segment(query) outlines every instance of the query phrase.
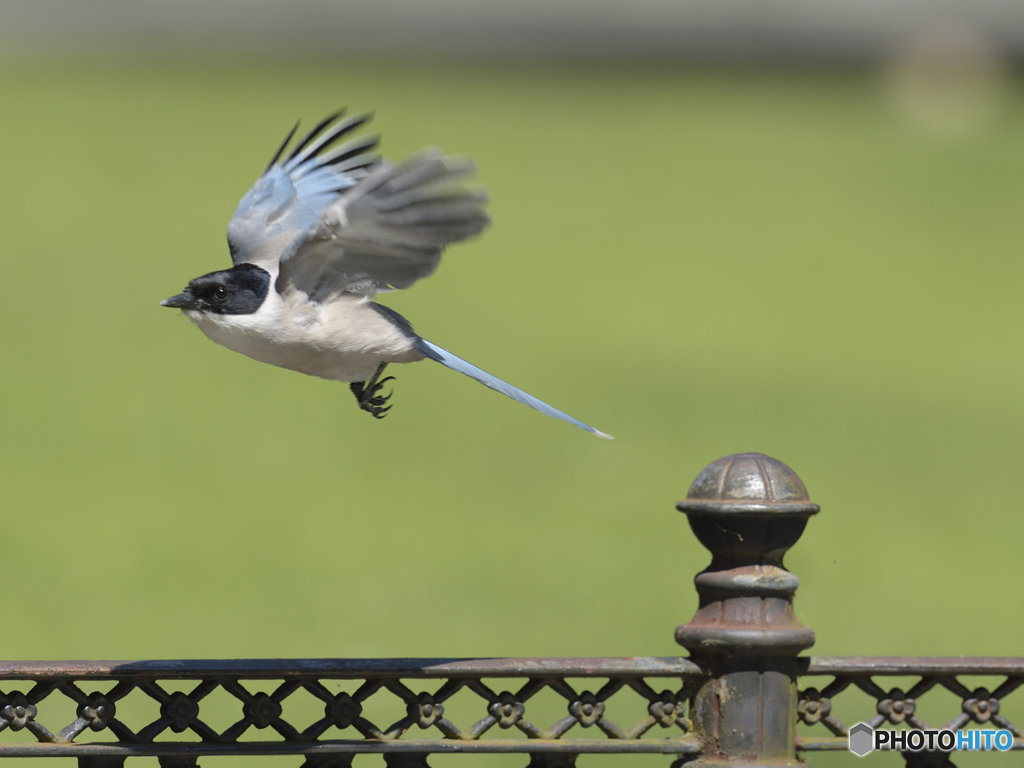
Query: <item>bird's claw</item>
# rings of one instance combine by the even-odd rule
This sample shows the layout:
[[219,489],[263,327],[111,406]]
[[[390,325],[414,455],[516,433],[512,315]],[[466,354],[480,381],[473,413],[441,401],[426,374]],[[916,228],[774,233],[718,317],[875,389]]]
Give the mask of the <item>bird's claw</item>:
[[386,414],[391,408],[393,406],[380,407],[372,403],[365,404],[361,406],[362,409],[368,412],[376,419],[383,419]]
[[383,383],[382,381],[367,391],[368,395],[360,403],[360,407],[365,410],[378,419],[382,419],[391,408],[392,406],[386,404],[391,397],[393,392],[385,396],[376,396],[375,393],[380,390]]
[[385,404],[392,397],[393,392],[386,395],[377,395],[387,382],[395,379],[392,375],[377,381],[377,377],[384,367],[382,364],[372,378],[365,383],[354,382],[350,385],[355,395],[360,408],[369,413],[376,419],[383,419],[386,414],[393,406]]

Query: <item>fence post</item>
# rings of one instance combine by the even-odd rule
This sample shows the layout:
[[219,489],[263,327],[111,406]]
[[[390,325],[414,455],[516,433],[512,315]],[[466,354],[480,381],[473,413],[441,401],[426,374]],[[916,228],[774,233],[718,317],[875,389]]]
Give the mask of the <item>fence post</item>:
[[762,454],[750,453],[729,456],[709,464],[691,485],[687,498],[676,506],[686,514],[694,534],[712,554],[712,563],[694,578],[700,603],[694,618],[676,630],[676,641],[689,650],[693,659],[708,669],[711,675],[691,700],[691,719],[706,748],[693,767],[805,765],[796,757],[797,656],[814,643],[814,632],[797,621],[791,602],[799,580],[783,568],[783,554],[799,540],[809,517],[820,509],[810,501],[799,477],[786,464]]

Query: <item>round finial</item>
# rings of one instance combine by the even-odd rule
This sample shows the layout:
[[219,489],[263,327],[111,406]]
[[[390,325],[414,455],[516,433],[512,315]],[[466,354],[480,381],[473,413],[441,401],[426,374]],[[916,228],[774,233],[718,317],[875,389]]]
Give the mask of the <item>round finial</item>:
[[746,515],[762,513],[793,515],[805,517],[819,511],[818,505],[810,503],[806,489],[798,476],[785,463],[760,453],[741,453],[725,457],[710,464],[701,472],[691,486],[686,499],[677,504],[678,509],[689,514],[734,512]]
[[701,601],[696,617],[676,631],[676,640],[699,658],[712,659],[752,653],[793,657],[814,643],[814,633],[794,618],[791,601],[799,580],[784,568],[783,556],[799,539],[810,517],[819,511],[819,506],[810,502],[806,489],[797,475],[785,463],[759,453],[739,453],[708,464],[693,483],[686,499],[676,505],[685,514],[696,537],[712,554],[712,563],[694,579]]

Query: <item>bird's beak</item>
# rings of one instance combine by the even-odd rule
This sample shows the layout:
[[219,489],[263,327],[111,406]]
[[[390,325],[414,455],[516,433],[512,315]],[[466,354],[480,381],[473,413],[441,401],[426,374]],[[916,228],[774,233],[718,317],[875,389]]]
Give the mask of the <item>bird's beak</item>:
[[191,291],[187,290],[177,295],[164,300],[160,302],[160,306],[184,309],[194,309],[198,307],[194,296]]

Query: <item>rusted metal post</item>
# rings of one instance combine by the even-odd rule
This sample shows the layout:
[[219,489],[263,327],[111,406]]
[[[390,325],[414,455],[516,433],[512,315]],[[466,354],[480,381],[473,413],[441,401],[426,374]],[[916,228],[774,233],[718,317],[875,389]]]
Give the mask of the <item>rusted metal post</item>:
[[810,516],[818,512],[797,475],[786,464],[762,454],[750,453],[725,457],[709,465],[699,475],[677,508],[686,514],[694,534],[712,554],[712,563],[694,578],[700,603],[694,619],[676,629],[676,641],[689,650],[693,659],[712,673],[690,702],[693,725],[704,741],[704,753],[688,766],[706,768],[743,765],[747,767],[804,765],[796,756],[797,655],[814,644],[814,632],[797,621],[791,602],[799,580],[782,566],[784,553],[798,541]]

